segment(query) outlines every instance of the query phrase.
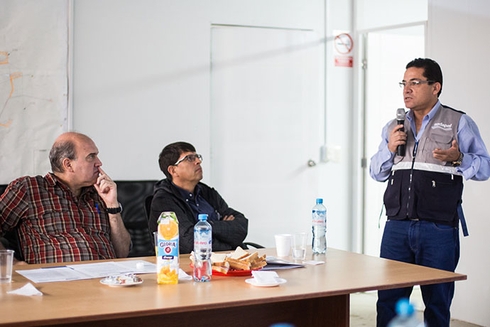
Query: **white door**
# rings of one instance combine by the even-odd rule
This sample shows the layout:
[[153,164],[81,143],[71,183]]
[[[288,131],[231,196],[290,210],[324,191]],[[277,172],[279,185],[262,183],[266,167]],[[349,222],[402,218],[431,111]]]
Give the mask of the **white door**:
[[311,209],[317,195],[317,167],[307,167],[309,158],[317,161],[323,133],[323,105],[321,101],[322,73],[321,42],[313,32],[301,30],[222,26],[216,26],[212,28],[211,117],[211,181],[230,206],[244,213],[249,219],[249,235],[246,240],[257,242],[265,246],[274,246],[274,234],[311,229]]
[[383,195],[387,184],[374,181],[369,175],[368,170],[371,156],[376,152],[381,140],[381,131],[384,125],[391,119],[395,118],[396,108],[404,108],[401,88],[397,85],[403,78],[406,64],[415,58],[424,57],[425,41],[425,24],[416,26],[372,32],[366,34],[365,50],[367,62],[367,68],[365,72],[365,92],[366,96],[365,109],[365,133],[364,137],[365,147],[365,155],[368,160],[364,180],[364,254],[378,256],[380,244],[386,218],[383,203]]

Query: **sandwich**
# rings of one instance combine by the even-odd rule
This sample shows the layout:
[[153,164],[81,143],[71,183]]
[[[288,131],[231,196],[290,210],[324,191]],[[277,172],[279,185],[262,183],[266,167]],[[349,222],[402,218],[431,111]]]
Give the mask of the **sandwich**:
[[[257,270],[267,265],[266,259],[266,255],[259,256],[258,252],[254,252],[250,253],[238,246],[234,252],[226,254],[227,253],[211,253],[211,266],[212,270],[223,274],[227,274],[231,270]],[[193,251],[190,256],[192,264],[194,263],[194,256]]]
[[266,255],[260,256],[259,258],[258,252],[249,253],[241,248],[242,247],[237,247],[234,253],[227,257],[226,256],[226,260],[229,264],[231,269],[240,270],[248,270],[259,269],[263,267],[267,264],[266,261]]

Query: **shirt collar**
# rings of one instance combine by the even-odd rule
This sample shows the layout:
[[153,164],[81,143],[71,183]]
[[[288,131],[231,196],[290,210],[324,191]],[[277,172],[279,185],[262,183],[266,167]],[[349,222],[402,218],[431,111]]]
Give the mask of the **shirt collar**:
[[416,131],[415,120],[413,116],[413,112],[410,110],[408,114],[406,116],[408,121],[409,121],[412,132],[415,137],[416,141],[419,141],[420,137],[424,134],[425,129],[429,122],[435,115],[439,110],[441,106],[441,104],[439,100],[437,100],[437,101],[428,114],[423,117],[422,123],[421,127],[417,133]]
[[[439,100],[437,100],[437,101],[428,114],[424,116],[423,120],[426,121],[430,121],[440,109],[441,104]],[[410,110],[407,116],[407,119],[410,121],[414,120],[413,114],[412,110]]]
[[[73,195],[70,188],[58,178],[55,174],[50,172],[45,175],[45,179],[50,186],[54,187],[57,185],[66,193],[72,194]],[[95,193],[96,193],[95,189],[92,185],[87,187],[83,187],[81,191],[80,197],[85,196],[86,193],[90,196],[91,196]]]
[[182,196],[186,199],[194,199],[198,197],[200,195],[201,189],[199,185],[199,184],[195,186],[194,192],[190,192],[178,186],[172,182],[172,183],[178,190]]

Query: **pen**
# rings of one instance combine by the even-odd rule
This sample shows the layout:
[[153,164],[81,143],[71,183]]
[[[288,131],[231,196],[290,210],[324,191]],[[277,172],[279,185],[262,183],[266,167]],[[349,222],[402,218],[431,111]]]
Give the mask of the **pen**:
[[95,206],[95,207],[99,215],[100,215],[100,211],[98,203],[96,201]]

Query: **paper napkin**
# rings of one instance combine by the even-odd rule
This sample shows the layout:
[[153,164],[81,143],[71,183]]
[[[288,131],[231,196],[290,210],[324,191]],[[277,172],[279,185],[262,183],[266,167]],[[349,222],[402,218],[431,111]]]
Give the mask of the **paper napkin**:
[[181,269],[179,267],[179,272],[178,279],[181,280],[192,280],[192,276],[191,276],[186,273]]
[[6,292],[9,294],[14,294],[26,296],[41,296],[44,294],[43,293],[37,290],[31,283],[27,283],[22,287],[18,289]]
[[252,274],[257,284],[270,284],[277,283],[277,278],[279,278],[278,274],[274,271],[252,271]]

